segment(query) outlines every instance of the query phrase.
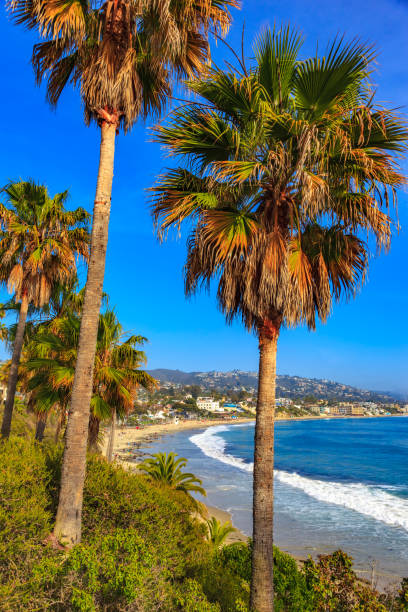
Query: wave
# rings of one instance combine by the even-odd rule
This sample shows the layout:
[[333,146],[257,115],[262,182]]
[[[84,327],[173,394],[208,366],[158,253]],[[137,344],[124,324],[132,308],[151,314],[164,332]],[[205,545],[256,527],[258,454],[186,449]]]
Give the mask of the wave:
[[[386,486],[374,486],[361,483],[345,483],[325,481],[305,477],[295,472],[291,473],[281,470],[275,470],[275,479],[284,484],[301,490],[311,497],[325,503],[332,504],[353,510],[359,513],[389,525],[400,527],[408,531],[408,499],[402,498],[387,492]],[[219,461],[247,472],[253,472],[253,463],[245,462],[242,458],[226,453],[226,441],[217,434],[230,430],[229,426],[217,426],[208,429],[202,433],[191,436],[190,441],[200,448],[204,454]]]

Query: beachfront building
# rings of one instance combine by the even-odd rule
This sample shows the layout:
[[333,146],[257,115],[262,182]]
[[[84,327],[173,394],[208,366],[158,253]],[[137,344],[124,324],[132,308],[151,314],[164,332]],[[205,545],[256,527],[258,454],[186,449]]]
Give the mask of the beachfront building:
[[199,410],[204,410],[210,412],[224,412],[224,408],[220,406],[220,402],[210,397],[200,397],[198,398],[197,399],[197,406]]
[[343,403],[336,406],[330,406],[330,414],[340,416],[361,416],[365,414],[364,409],[361,405],[347,404]]
[[228,412],[233,412],[239,410],[240,410],[237,405],[238,404],[230,403],[224,403],[223,405],[223,409]]
[[277,407],[285,407],[290,406],[293,404],[293,400],[289,398],[276,398],[275,403]]
[[319,408],[319,412],[321,415],[325,415],[330,414],[330,407],[328,406],[320,406]]

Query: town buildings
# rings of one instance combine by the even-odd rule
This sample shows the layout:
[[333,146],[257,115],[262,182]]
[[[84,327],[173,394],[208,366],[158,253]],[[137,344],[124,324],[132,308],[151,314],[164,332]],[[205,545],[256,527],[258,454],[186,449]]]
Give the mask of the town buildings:
[[197,408],[200,410],[204,410],[210,412],[224,412],[224,408],[220,407],[220,402],[210,397],[200,397],[198,398],[197,399]]

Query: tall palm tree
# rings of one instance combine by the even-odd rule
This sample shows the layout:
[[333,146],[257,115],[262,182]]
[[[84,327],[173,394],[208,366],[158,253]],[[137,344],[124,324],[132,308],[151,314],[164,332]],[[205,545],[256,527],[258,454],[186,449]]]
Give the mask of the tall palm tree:
[[6,204],[0,203],[0,281],[7,284],[9,292],[14,294],[14,302],[20,303],[18,323],[14,340],[11,365],[8,381],[7,394],[1,432],[3,437],[9,437],[21,354],[29,305],[39,309],[47,303],[55,285],[68,282],[76,273],[76,260],[78,256],[88,257],[89,236],[87,229],[88,214],[81,207],[71,212],[65,208],[68,192],[60,193],[51,198],[46,187],[31,181],[21,181],[8,183],[2,190],[5,196]]
[[79,87],[84,107],[86,123],[95,121],[101,128],[100,160],[93,214],[92,242],[75,379],[71,403],[71,416],[68,426],[62,472],[60,497],[54,533],[70,547],[81,540],[82,490],[85,476],[86,442],[84,435],[88,424],[92,391],[92,370],[94,361],[108,237],[116,133],[122,128],[127,132],[139,117],[160,114],[170,94],[173,80],[201,73],[209,58],[208,35],[210,28],[225,34],[230,24],[229,8],[237,6],[237,0],[180,0],[176,2],[164,0],[67,0],[58,3],[54,0],[5,0],[16,23],[38,31],[43,40],[34,47],[32,60],[38,83],[47,77],[47,97],[51,105],[56,105],[63,90],[69,83]]
[[270,612],[273,608],[273,490],[276,354],[280,328],[305,324],[313,330],[317,320],[326,321],[334,301],[353,296],[363,281],[368,265],[369,245],[362,240],[364,235],[373,236],[379,250],[389,248],[392,222],[387,207],[396,200],[396,189],[406,182],[394,157],[407,150],[407,126],[392,111],[376,106],[368,80],[374,54],[372,49],[356,41],[348,44],[335,40],[325,55],[301,61],[299,55],[302,39],[288,27],[277,33],[268,30],[258,38],[254,48],[255,62],[249,68],[239,56],[237,69],[209,70],[203,79],[189,84],[190,91],[201,96],[201,102],[189,102],[172,112],[167,123],[156,130],[156,138],[173,155],[184,158],[186,164],[166,171],[154,189],[153,212],[162,237],[171,225],[179,226],[186,218],[194,225],[187,244],[188,254],[185,269],[186,294],[191,294],[204,284],[208,289],[213,278],[218,282],[218,302],[228,322],[239,317],[247,328],[259,338],[259,377],[255,437],[253,501],[253,550],[251,606],[259,612]]
[[[155,380],[140,367],[146,362],[145,353],[137,348],[146,340],[138,335],[126,336],[113,310],[108,309],[99,316],[97,347],[93,372],[93,393],[91,399],[91,414],[88,439],[90,450],[96,450],[99,436],[100,422],[111,418],[113,414],[124,417],[133,407],[137,392],[141,385],[149,390],[155,386]],[[80,317],[72,311],[65,316],[54,320],[48,328],[42,328],[31,340],[27,347],[27,355],[24,363],[25,379],[25,389],[30,395],[29,406],[38,416],[41,431],[47,416],[52,409],[64,416],[67,410],[73,386],[80,331]]]

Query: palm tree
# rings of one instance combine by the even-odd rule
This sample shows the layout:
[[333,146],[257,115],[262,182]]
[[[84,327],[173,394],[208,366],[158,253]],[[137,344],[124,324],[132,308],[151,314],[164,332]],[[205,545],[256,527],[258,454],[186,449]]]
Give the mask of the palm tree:
[[187,465],[187,459],[180,457],[177,459],[178,455],[173,452],[169,453],[159,453],[155,454],[150,458],[145,459],[142,463],[138,465],[138,468],[148,474],[150,478],[156,481],[167,485],[174,489],[182,491],[188,494],[192,492],[200,493],[201,495],[206,496],[206,492],[202,487],[202,481],[193,474],[181,471]]
[[206,521],[208,532],[207,536],[210,543],[216,548],[220,548],[225,542],[229,534],[235,532],[236,530],[232,525],[230,521],[228,521],[222,524],[219,520],[214,517],[212,517]]
[[47,97],[51,105],[56,105],[62,92],[69,83],[79,87],[84,107],[86,123],[94,121],[101,127],[100,160],[93,214],[92,242],[76,369],[63,463],[60,496],[54,533],[70,547],[81,539],[82,490],[85,476],[86,442],[83,435],[88,424],[92,391],[92,369],[95,355],[108,235],[116,133],[122,128],[127,132],[139,117],[160,114],[170,95],[172,82],[188,75],[200,74],[209,58],[208,33],[212,27],[216,32],[226,33],[230,24],[229,8],[237,6],[237,0],[180,0],[176,2],[165,0],[73,0],[64,3],[50,0],[5,0],[16,23],[38,31],[43,40],[34,46],[32,60],[38,84],[47,77]]
[[76,259],[79,255],[87,259],[89,239],[87,228],[88,213],[81,208],[71,211],[65,209],[65,204],[68,197],[68,191],[57,194],[51,199],[46,186],[30,181],[21,181],[8,183],[2,190],[6,199],[6,204],[0,203],[0,281],[7,284],[9,292],[14,294],[14,301],[19,304],[19,315],[13,348],[6,400],[1,432],[3,437],[9,437],[21,354],[29,305],[39,309],[48,302],[54,286],[68,282],[76,273]]
[[[152,377],[140,368],[146,361],[145,353],[136,348],[147,340],[139,336],[126,336],[113,310],[108,309],[99,316],[98,338],[93,375],[93,392],[91,400],[91,416],[88,427],[89,450],[97,450],[99,436],[100,422],[112,418],[113,413],[123,417],[132,410],[137,391],[142,386],[150,390],[156,383]],[[73,386],[80,331],[80,318],[74,311],[61,318],[56,318],[48,328],[42,328],[31,340],[27,348],[27,358],[24,364],[24,370],[28,373],[25,389],[30,395],[29,406],[38,416],[41,436],[46,417],[52,410],[56,410],[64,420]]]
[[336,40],[323,56],[300,61],[301,37],[288,27],[277,33],[268,30],[255,42],[255,64],[249,68],[238,55],[239,68],[209,70],[202,80],[189,83],[189,89],[201,97],[202,102],[189,102],[174,111],[166,124],[156,129],[156,138],[173,155],[186,160],[186,164],[166,171],[154,189],[153,213],[162,237],[169,227],[188,219],[194,223],[187,245],[188,254],[185,269],[186,294],[193,294],[201,285],[209,288],[212,280],[218,281],[218,303],[228,322],[238,317],[259,338],[259,378],[255,436],[253,503],[253,549],[251,607],[259,612],[270,612],[273,608],[273,485],[276,360],[277,344],[281,328],[305,324],[313,330],[317,320],[326,321],[334,301],[353,296],[365,278],[370,246],[361,239],[372,234],[379,250],[389,248],[392,223],[387,207],[396,200],[396,189],[406,182],[394,157],[406,151],[408,133],[405,125],[394,112],[376,105],[368,80],[374,54],[371,48],[356,41],[348,44]]

